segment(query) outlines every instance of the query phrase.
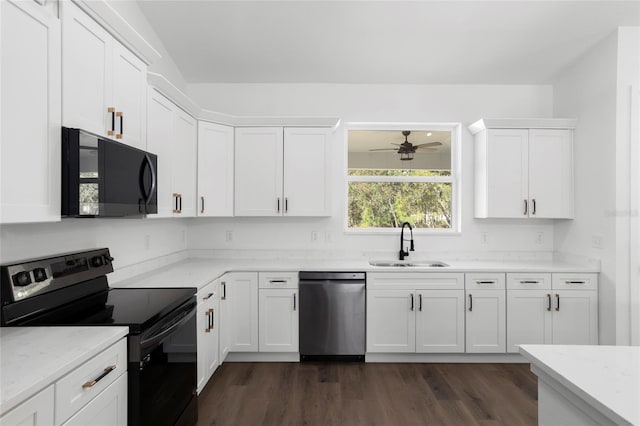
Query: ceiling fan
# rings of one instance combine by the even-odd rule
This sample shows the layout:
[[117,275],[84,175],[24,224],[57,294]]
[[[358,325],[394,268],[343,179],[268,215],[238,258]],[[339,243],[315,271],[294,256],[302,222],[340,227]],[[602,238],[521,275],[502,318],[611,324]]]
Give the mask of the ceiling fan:
[[402,135],[405,137],[405,141],[400,144],[394,143],[390,143],[398,148],[388,148],[368,149],[372,152],[377,151],[395,151],[401,155],[401,160],[409,160],[413,159],[413,155],[417,150],[424,151],[436,151],[435,146],[440,146],[443,144],[440,142],[432,142],[415,145],[408,141],[408,136],[412,133],[409,131],[402,131]]

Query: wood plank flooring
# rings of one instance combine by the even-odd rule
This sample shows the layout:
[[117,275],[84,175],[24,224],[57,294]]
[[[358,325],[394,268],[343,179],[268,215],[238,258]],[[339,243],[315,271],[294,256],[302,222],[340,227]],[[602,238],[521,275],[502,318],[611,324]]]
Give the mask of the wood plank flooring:
[[214,375],[199,397],[199,425],[319,425],[537,425],[537,377],[530,372],[528,364],[375,364],[353,363],[225,363]]

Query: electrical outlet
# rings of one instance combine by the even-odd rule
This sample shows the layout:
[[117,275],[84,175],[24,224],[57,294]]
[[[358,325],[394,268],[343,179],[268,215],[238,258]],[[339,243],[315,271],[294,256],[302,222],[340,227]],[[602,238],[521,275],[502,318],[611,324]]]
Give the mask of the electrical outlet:
[[536,236],[535,240],[536,244],[543,244],[544,238],[544,232],[540,231],[536,233]]
[[591,244],[593,248],[598,249],[602,249],[603,247],[603,237],[600,235],[593,235],[591,239]]
[[311,234],[311,240],[312,242],[316,242],[318,239],[318,232],[316,231],[312,231]]
[[226,233],[226,241],[229,242],[233,241],[233,231],[231,230],[227,230]]
[[486,232],[482,232],[480,238],[480,240],[481,244],[485,245],[488,244],[488,234]]

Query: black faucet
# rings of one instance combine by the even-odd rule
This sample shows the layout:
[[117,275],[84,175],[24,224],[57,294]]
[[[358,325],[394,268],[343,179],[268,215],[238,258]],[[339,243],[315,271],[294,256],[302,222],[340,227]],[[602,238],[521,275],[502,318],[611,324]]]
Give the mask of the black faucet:
[[[409,256],[409,251],[414,251],[415,251],[414,246],[414,242],[411,224],[405,221],[402,225],[400,240],[399,260],[404,260],[405,256]],[[405,242],[404,235],[404,230],[405,226],[408,226],[411,233],[410,246],[410,250],[405,252],[403,245],[404,240]]]

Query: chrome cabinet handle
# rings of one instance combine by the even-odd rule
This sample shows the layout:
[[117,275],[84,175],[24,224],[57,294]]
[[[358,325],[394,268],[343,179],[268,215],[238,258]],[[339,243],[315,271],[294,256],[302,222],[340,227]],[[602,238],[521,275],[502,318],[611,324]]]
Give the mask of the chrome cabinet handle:
[[199,197],[201,198],[201,209],[200,213],[203,214],[205,210],[205,200],[204,196]]
[[413,311],[414,311],[414,295],[412,294],[410,294],[411,303],[410,310]]
[[419,299],[419,311],[422,311],[422,294],[420,294],[418,295]]
[[469,309],[470,313],[472,311],[472,307],[473,303],[472,294],[469,294]]
[[555,310],[558,311],[560,310],[560,298],[559,294],[557,294],[555,295],[556,299],[556,306]]
[[275,284],[286,284],[287,282],[287,280],[277,279],[273,279],[275,280],[269,280],[270,283]]
[[111,365],[106,367],[103,371],[101,375],[99,375],[96,379],[87,382],[82,385],[83,388],[90,388],[92,387],[114,370],[115,370],[117,366],[115,365]]
[[289,212],[288,211],[288,197],[285,197],[285,213]]
[[277,197],[277,211],[279,214],[280,210],[280,197]]
[[221,284],[223,291],[222,295],[221,300],[226,300],[226,282],[221,282]]
[[294,293],[293,296],[293,310],[296,311],[296,293]]
[[172,195],[174,198],[174,206],[173,213],[179,213],[178,206],[178,200],[179,194],[177,193],[173,193]]
[[477,284],[494,284],[497,282],[493,281],[476,281]]
[[536,199],[534,199],[536,198],[532,199],[532,215],[535,215],[536,213]]
[[547,310],[547,311],[551,311],[552,307],[551,309],[551,294],[547,294],[548,303]]
[[108,113],[112,114],[111,115],[111,129],[107,131],[108,136],[112,136],[115,135],[115,107],[108,107]]
[[567,280],[566,282],[565,280],[565,284],[586,284],[586,281],[571,281]]
[[536,280],[521,280],[520,283],[523,284],[539,284],[540,282]]
[[524,202],[524,210],[523,215],[525,215],[525,217],[528,213],[528,200],[525,199]]

